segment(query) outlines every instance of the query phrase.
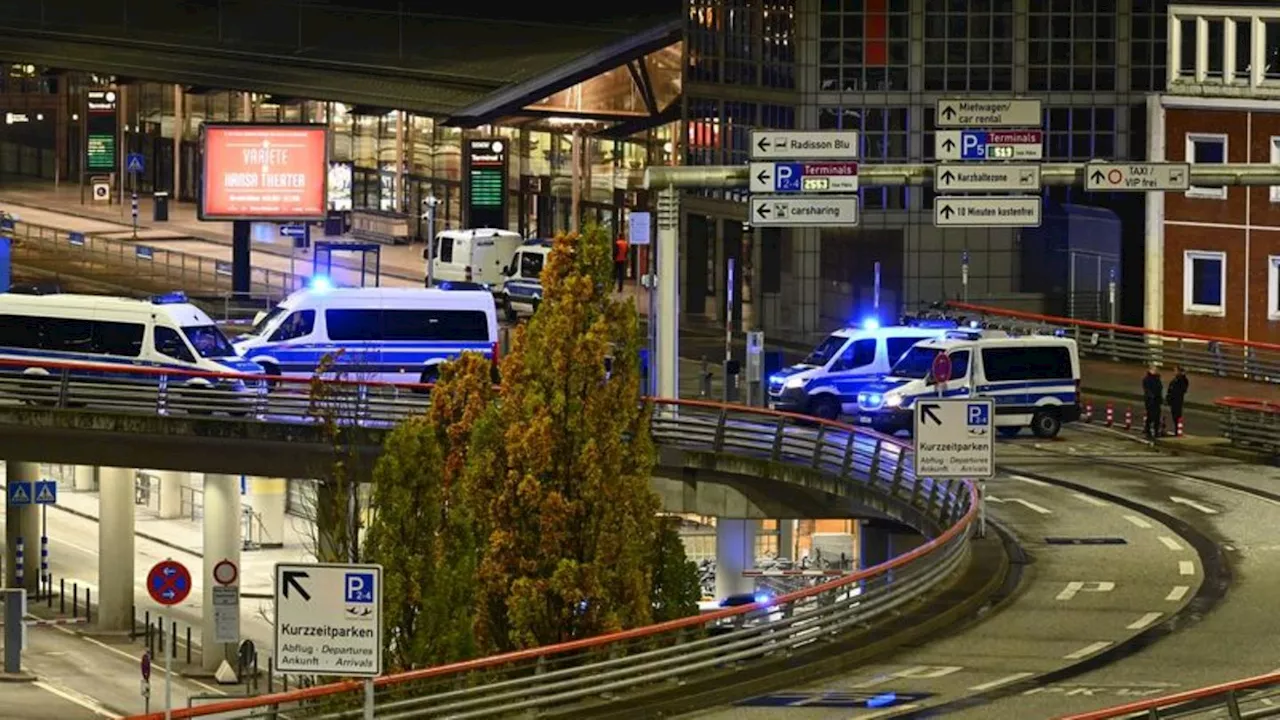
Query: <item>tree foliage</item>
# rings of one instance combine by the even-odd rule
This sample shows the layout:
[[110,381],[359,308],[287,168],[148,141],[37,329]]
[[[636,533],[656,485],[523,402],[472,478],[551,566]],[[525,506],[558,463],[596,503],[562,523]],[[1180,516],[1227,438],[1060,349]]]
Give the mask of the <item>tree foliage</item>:
[[387,665],[394,670],[453,661],[474,656],[473,607],[481,542],[471,493],[465,477],[470,433],[477,420],[486,412],[494,396],[488,359],[469,353],[444,367],[426,414],[411,419],[395,428],[384,443],[384,454],[374,469],[373,517],[365,541],[365,559],[384,566],[384,627],[388,638]]
[[368,435],[363,427],[350,421],[361,412],[358,387],[342,370],[343,353],[339,351],[323,356],[310,382],[307,416],[320,427],[323,437],[332,449],[332,460],[322,472],[318,483],[313,511],[315,522],[314,552],[319,562],[357,562],[359,557],[360,519],[362,515],[360,485],[366,469],[361,448],[368,444]]

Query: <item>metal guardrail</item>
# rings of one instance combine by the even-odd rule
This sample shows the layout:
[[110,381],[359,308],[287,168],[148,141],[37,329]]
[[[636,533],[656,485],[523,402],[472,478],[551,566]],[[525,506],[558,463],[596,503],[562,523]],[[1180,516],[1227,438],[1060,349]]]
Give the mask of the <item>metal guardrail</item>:
[[1248,449],[1260,450],[1280,456],[1280,403],[1239,397],[1224,397],[1215,402],[1219,412],[1219,426],[1222,437],[1228,439],[1232,445]]
[[1280,383],[1280,345],[1180,332],[1150,330],[1145,328],[1057,317],[960,302],[948,301],[945,305],[951,311],[978,321],[985,327],[1005,331],[1012,335],[1055,334],[1076,339],[1082,355],[1094,358],[1165,366],[1180,365],[1192,372],[1264,383]]
[[1280,672],[1276,672],[1149,699],[1089,712],[1062,716],[1056,720],[1166,720],[1196,718],[1228,718],[1232,720],[1251,720],[1280,717]]
[[[177,250],[165,249],[148,245],[145,238],[127,240],[106,238],[96,234],[79,233],[18,221],[8,232],[15,242],[15,256],[20,257],[24,243],[38,252],[51,254],[59,260],[80,263],[90,267],[97,266],[128,274],[132,279],[152,282],[174,288],[187,288],[198,294],[232,294],[231,263]],[[305,286],[306,278],[300,275],[253,266],[250,278],[251,292],[255,295],[279,298]]]
[[[670,688],[669,682],[712,679],[738,671],[745,664],[784,658],[801,647],[880,621],[945,581],[964,564],[978,505],[973,483],[915,478],[910,450],[898,440],[850,426],[764,410],[698,401],[653,399],[653,439],[669,447],[749,456],[826,473],[840,481],[869,487],[915,510],[944,531],[932,541],[887,563],[765,601],[656,625],[566,643],[377,678],[376,697],[379,718],[434,717],[468,718],[555,708],[568,711],[597,704],[625,702],[643,693]],[[176,372],[150,368],[121,370],[109,366],[0,360],[0,397],[67,412],[228,415],[250,422],[310,423],[310,380]],[[268,717],[280,712],[330,718],[358,717],[362,684],[347,682],[175,711],[173,718],[201,717],[235,712],[237,717]],[[389,425],[423,410],[430,386],[335,380],[328,387],[329,416],[360,425]]]

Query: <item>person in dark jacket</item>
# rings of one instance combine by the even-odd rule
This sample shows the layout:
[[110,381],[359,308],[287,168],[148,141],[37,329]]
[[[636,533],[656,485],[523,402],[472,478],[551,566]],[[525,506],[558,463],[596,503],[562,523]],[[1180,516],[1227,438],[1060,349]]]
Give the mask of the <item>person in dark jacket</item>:
[[1189,389],[1189,381],[1182,366],[1177,366],[1175,376],[1170,382],[1167,389],[1167,401],[1170,408],[1173,425],[1175,431],[1182,416],[1185,397]]
[[1163,394],[1163,384],[1158,370],[1152,365],[1142,380],[1143,393],[1146,412],[1144,426],[1144,435],[1150,438],[1156,437],[1159,433],[1161,420],[1161,409]]

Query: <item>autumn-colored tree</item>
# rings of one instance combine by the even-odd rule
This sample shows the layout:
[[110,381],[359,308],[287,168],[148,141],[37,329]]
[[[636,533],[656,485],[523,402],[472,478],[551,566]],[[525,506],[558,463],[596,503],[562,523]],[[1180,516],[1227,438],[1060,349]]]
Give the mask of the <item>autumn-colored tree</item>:
[[698,568],[696,564],[687,558],[683,541],[678,531],[679,519],[671,517],[659,517],[657,533],[653,547],[651,596],[653,607],[653,622],[662,622],[688,616],[698,612],[698,603],[702,595]]
[[373,514],[366,534],[364,558],[384,567],[383,621],[387,639],[387,665],[395,671],[464,659],[476,654],[474,627],[476,576],[482,546],[475,515],[476,507],[465,476],[471,432],[478,418],[487,412],[494,398],[489,359],[470,352],[443,367],[426,413],[400,424],[388,437],[374,471]]
[[343,352],[323,356],[310,382],[307,416],[320,427],[323,438],[332,448],[332,459],[320,471],[312,512],[315,522],[314,554],[319,562],[359,562],[360,526],[362,514],[360,484],[368,469],[362,450],[369,442],[368,429],[353,421],[362,411],[358,383],[342,370]]
[[655,554],[660,538],[659,501],[648,485],[655,454],[649,431],[649,406],[640,402],[639,373],[640,333],[634,303],[611,297],[612,244],[607,233],[593,227],[581,235],[557,237],[542,274],[543,298],[537,313],[514,336],[511,349],[502,362],[500,400],[474,429],[468,473],[484,506],[487,543],[480,567],[477,624],[480,642],[489,650],[503,650],[552,643],[647,623],[652,619]]

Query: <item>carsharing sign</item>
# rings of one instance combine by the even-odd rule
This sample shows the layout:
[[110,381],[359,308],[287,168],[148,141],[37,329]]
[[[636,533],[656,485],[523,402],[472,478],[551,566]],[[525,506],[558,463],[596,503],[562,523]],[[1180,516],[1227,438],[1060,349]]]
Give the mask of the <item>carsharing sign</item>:
[[921,398],[916,402],[914,422],[915,468],[917,476],[938,479],[962,478],[973,479],[993,478],[995,473],[994,430],[994,403],[990,400],[977,400],[962,398]]

